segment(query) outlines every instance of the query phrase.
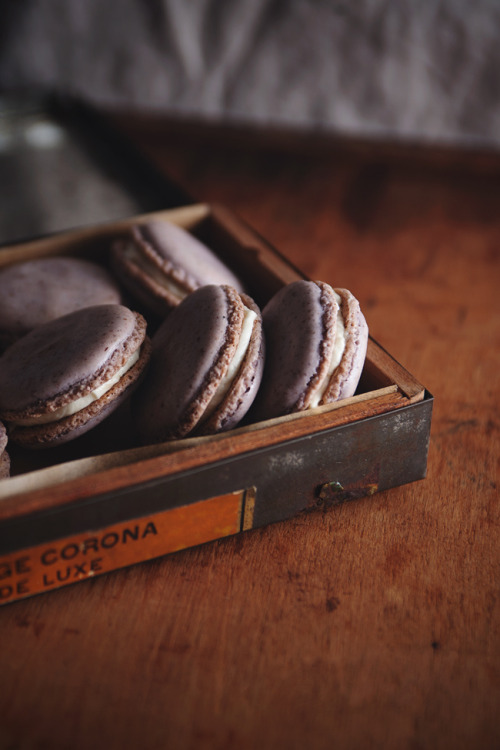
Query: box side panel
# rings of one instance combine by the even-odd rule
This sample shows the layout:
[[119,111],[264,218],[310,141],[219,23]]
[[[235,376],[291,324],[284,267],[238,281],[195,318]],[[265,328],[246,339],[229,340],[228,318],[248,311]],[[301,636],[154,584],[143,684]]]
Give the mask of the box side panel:
[[423,401],[392,413],[370,418],[361,422],[315,433],[186,472],[127,488],[118,494],[103,495],[78,505],[64,506],[4,522],[0,527],[0,604],[5,604],[139,562],[288,518],[300,512],[334,505],[425,477],[432,408],[432,398]]
[[279,446],[271,453],[261,457],[258,476],[262,477],[258,487],[253,527],[270,523],[288,516],[290,498],[295,498],[294,513],[304,509],[338,504],[424,478],[426,473],[432,406],[432,399],[396,411],[335,429],[311,435],[306,438]]
[[62,506],[6,521],[0,525],[0,555],[19,549],[89,530],[96,530],[168,509],[184,506],[212,497],[255,488],[255,501],[251,520],[246,522],[245,528],[260,526],[290,517],[317,504],[342,502],[423,478],[426,470],[432,403],[432,398],[381,416],[308,435],[174,475],[127,487],[120,491],[101,495],[80,503]]

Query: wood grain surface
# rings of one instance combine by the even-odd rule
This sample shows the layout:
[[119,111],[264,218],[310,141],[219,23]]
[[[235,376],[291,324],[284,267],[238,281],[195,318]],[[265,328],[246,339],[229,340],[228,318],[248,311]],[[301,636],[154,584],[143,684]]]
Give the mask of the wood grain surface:
[[352,290],[362,303],[373,337],[435,394],[435,404],[427,479],[420,482],[144,564],[0,609],[0,748],[4,750],[86,748],[213,748],[218,749],[321,748],[499,748],[500,644],[498,510],[500,323],[500,159],[494,155],[301,138],[268,138],[252,133],[120,117],[116,119],[155,161],[198,200],[226,203],[308,275]]

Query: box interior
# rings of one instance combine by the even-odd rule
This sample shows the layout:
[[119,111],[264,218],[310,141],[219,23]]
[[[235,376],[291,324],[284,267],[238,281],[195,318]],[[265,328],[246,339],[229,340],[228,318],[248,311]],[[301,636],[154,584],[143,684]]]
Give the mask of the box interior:
[[[114,466],[132,464],[166,454],[202,453],[210,447],[223,454],[229,447],[228,438],[232,443],[232,450],[245,450],[249,440],[255,442],[257,432],[261,442],[286,438],[287,430],[312,431],[358,419],[422,400],[425,389],[371,339],[364,370],[355,396],[330,406],[256,425],[244,424],[228,434],[204,438],[187,439],[157,446],[140,446],[135,435],[127,403],[98,426],[75,441],[53,449],[30,451],[9,443],[8,450],[11,460],[11,477],[0,481],[0,499],[66,481],[70,478],[102,472]],[[155,218],[165,218],[187,229],[204,241],[244,280],[249,293],[261,308],[281,286],[304,276],[254,232],[222,206],[194,205],[147,214],[117,222],[72,231],[4,247],[0,253],[0,267],[42,256],[62,254],[79,255],[107,266],[109,248],[112,240],[132,224]],[[146,315],[151,334],[159,323]],[[125,304],[144,312],[133,302],[125,298]]]

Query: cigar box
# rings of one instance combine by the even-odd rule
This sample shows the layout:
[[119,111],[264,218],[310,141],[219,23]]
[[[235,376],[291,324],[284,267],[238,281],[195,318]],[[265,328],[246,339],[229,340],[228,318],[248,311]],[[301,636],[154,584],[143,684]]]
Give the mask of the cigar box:
[[[0,605],[45,592],[108,572],[293,517],[313,512],[425,478],[433,400],[431,394],[372,338],[356,395],[332,405],[260,423],[246,423],[227,433],[154,445],[138,444],[127,404],[77,441],[43,451],[26,451],[8,443],[12,477],[0,481]],[[93,224],[83,220],[79,229],[67,229],[23,242],[17,237],[0,249],[0,267],[22,260],[55,254],[76,255],[107,265],[110,242],[126,226],[155,216],[176,222],[202,239],[243,278],[249,292],[261,307],[283,285],[305,276],[274,248],[226,207],[181,201],[185,196],[139,161],[134,163],[132,182],[149,189],[155,200],[135,201],[135,205],[155,209]],[[126,159],[133,161],[133,150],[108,137],[106,155],[122,168]],[[87,122],[78,108],[78,126]]]
[[[130,413],[126,408],[71,444],[44,451],[26,451],[9,444],[13,476],[0,481],[0,602],[5,603],[193,546],[364,496],[425,477],[433,397],[426,389],[371,338],[358,392],[351,398],[306,412],[238,428],[216,436],[193,438],[151,446],[135,445]],[[281,286],[304,276],[259,236],[224,207],[195,204],[7,246],[0,252],[0,265],[52,254],[80,255],[105,264],[111,240],[125,225],[154,216],[171,220],[198,235],[244,278],[250,293],[261,307]]]

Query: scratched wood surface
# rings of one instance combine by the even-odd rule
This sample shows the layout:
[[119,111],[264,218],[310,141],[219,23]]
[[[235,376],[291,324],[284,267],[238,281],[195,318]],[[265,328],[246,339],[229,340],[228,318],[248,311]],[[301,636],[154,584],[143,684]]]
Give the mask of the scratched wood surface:
[[449,748],[498,747],[500,742],[499,705],[500,690],[498,436],[500,321],[498,290],[500,279],[500,161],[499,156],[296,138],[264,138],[242,133],[127,119],[127,129],[155,161],[198,199],[223,202],[245,219],[309,276],[350,288],[361,299],[373,336],[436,395],[427,480],[361,500],[181,553],[0,609],[0,748],[242,748]]

